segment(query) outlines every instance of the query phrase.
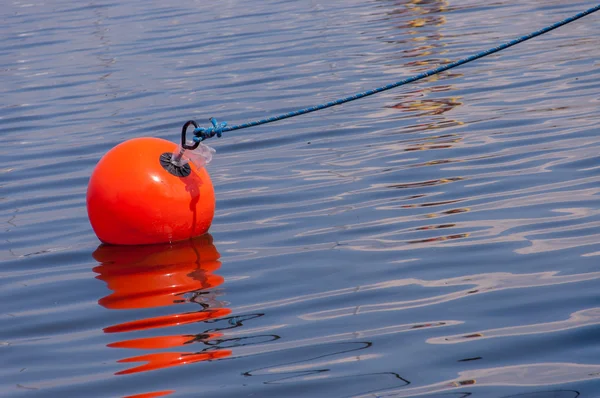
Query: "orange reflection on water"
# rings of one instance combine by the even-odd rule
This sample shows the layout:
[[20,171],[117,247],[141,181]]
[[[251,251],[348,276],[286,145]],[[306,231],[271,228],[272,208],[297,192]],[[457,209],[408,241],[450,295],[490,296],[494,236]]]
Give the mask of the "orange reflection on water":
[[225,307],[221,309],[213,310],[204,310],[197,312],[175,314],[150,318],[132,321],[111,326],[104,328],[104,333],[110,333],[129,332],[133,331],[174,326],[203,321],[222,317],[228,315],[231,311]]
[[174,390],[164,390],[166,391],[161,391],[145,393],[133,395],[130,395],[123,398],[154,398],[169,395],[175,392]]
[[119,348],[142,349],[161,349],[181,346],[192,343],[199,340],[207,341],[217,339],[223,335],[220,333],[209,333],[211,334],[191,335],[161,336],[128,340],[112,343],[107,345],[108,347]]
[[227,357],[231,355],[231,350],[214,350],[214,351],[198,353],[180,352],[170,352],[149,354],[123,359],[118,361],[119,363],[146,362],[146,364],[141,365],[115,373],[117,375],[122,375],[160,369],[170,367],[223,358]]
[[122,246],[101,245],[93,254],[94,258],[102,264],[92,270],[100,275],[96,277],[106,283],[113,293],[99,300],[99,304],[110,309],[129,309],[168,306],[184,301],[178,300],[179,296],[188,292],[216,287],[224,282],[222,277],[213,273],[222,265],[218,260],[220,256],[212,242],[211,235],[205,235],[195,240],[166,245]]
[[[212,237],[208,234],[196,239],[172,244],[140,246],[117,246],[101,245],[92,255],[101,264],[92,270],[98,274],[97,279],[104,281],[113,292],[97,301],[105,308],[119,310],[135,310],[187,304],[200,305],[200,310],[183,312],[133,320],[103,328],[105,333],[122,333],[170,327],[218,319],[230,314],[231,310],[217,300],[217,293],[212,290],[223,283],[225,279],[213,273],[220,268],[219,254],[212,242]],[[115,375],[123,375],[224,358],[231,355],[231,350],[217,348],[211,341],[218,340],[224,335],[216,332],[203,332],[198,334],[164,335],[135,338],[111,343],[106,346],[113,348],[144,350],[160,350],[188,346],[195,343],[201,344],[201,348],[191,351],[163,352],[153,352],[122,359],[117,363],[137,363],[134,367],[119,371]],[[147,393],[134,397],[150,397],[166,395],[174,391],[168,391]]]

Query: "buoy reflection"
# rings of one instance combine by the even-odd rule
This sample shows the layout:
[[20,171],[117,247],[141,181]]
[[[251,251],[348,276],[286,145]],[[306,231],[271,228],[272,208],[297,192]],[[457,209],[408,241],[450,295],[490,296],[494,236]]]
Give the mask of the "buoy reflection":
[[155,398],[164,396],[169,395],[175,392],[174,390],[168,390],[164,391],[159,391],[140,394],[126,396],[126,397],[123,398]]
[[[105,333],[118,333],[148,330],[221,319],[232,313],[218,298],[218,293],[213,290],[225,281],[222,277],[214,273],[220,267],[219,254],[209,234],[196,239],[167,245],[129,246],[115,246],[101,245],[92,255],[100,264],[92,270],[98,274],[97,279],[103,280],[113,292],[99,300],[99,304],[109,309],[128,310],[171,306],[194,303],[201,307],[199,311],[185,312],[133,320],[103,328]],[[119,363],[136,363],[134,367],[119,371],[117,376],[224,358],[231,355],[231,349],[220,349],[218,342],[222,342],[222,334],[214,330],[191,335],[164,335],[131,339],[110,343],[107,347],[141,350],[159,350],[195,346],[192,350],[152,352],[121,359]]]

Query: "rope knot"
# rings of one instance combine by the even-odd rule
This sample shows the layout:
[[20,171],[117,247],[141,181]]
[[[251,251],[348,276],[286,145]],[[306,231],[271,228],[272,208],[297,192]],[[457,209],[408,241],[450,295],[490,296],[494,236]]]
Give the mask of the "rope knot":
[[214,137],[215,135],[221,139],[223,131],[226,126],[227,126],[227,122],[219,123],[216,118],[212,117],[208,120],[211,122],[212,126],[207,128],[203,127],[199,127],[195,128],[193,132],[195,136],[194,139],[195,142],[201,142],[207,139]]

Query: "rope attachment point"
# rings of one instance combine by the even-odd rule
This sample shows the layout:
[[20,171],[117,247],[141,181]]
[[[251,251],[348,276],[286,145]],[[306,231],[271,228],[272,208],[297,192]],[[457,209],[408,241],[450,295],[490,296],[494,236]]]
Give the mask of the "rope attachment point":
[[[188,162],[192,162],[198,168],[203,167],[211,161],[215,152],[213,148],[206,146],[200,142],[215,135],[221,136],[222,128],[217,131],[215,129],[220,126],[224,127],[227,123],[218,124],[215,118],[210,118],[214,128],[207,129],[199,128],[197,123],[193,120],[189,120],[183,125],[181,135],[181,143],[177,150],[171,154],[169,163],[176,167],[184,167]],[[195,136],[191,142],[186,140],[187,130],[190,125],[194,126],[194,135],[198,130],[202,134],[206,136],[201,138]]]
[[[200,127],[193,121],[189,121],[185,124],[192,122],[195,128],[193,132],[195,136],[193,139],[196,145],[201,142],[210,138],[214,137],[215,135],[220,138],[225,130],[224,130],[227,126],[227,122],[219,123],[216,118],[212,117],[209,120],[213,126],[208,128]],[[187,129],[188,125],[183,125]]]
[[188,144],[188,142],[186,138],[187,130],[190,125],[193,125],[195,129],[194,134],[197,128],[198,130],[198,124],[193,120],[189,120],[183,125],[181,135],[181,147],[185,149],[193,150],[197,148],[200,142],[195,140],[190,144]]

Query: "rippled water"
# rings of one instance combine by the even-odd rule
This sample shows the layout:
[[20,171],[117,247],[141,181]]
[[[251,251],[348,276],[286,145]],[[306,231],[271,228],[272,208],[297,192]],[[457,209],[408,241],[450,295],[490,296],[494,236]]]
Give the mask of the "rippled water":
[[209,236],[169,246],[101,247],[86,219],[85,196],[88,179],[99,158],[116,144],[132,137],[155,136],[176,141],[183,121],[214,116],[234,124],[298,108],[391,82],[516,37],[593,6],[594,1],[354,0],[184,2],[176,6],[154,0],[115,3],[27,2],[9,0],[1,6],[0,215],[3,225],[0,246],[1,396],[70,397],[474,397],[567,398],[600,396],[600,317],[598,256],[600,252],[600,78],[599,15],[593,15],[527,43],[425,81],[336,108],[211,140],[218,154],[209,167],[217,195],[217,213]]

